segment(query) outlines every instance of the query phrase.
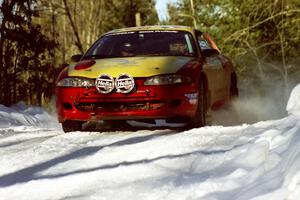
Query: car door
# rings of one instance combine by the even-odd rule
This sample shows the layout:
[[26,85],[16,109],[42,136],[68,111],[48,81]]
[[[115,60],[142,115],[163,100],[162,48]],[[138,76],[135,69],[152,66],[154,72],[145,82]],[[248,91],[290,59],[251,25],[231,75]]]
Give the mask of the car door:
[[225,102],[226,92],[225,80],[224,76],[225,74],[222,62],[219,51],[216,46],[214,49],[213,46],[202,34],[197,34],[197,38],[199,47],[203,58],[204,62],[203,68],[208,80],[208,85],[210,92],[211,106],[212,108],[216,108],[220,106]]

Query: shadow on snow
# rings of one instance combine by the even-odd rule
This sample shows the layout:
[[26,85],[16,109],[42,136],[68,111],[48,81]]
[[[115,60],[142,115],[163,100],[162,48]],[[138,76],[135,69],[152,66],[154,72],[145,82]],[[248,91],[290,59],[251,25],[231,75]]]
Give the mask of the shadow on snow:
[[[75,159],[83,158],[91,155],[107,147],[111,147],[127,145],[139,143],[161,136],[170,134],[178,132],[175,131],[170,133],[169,131],[167,132],[158,134],[154,134],[145,136],[140,136],[123,140],[106,145],[102,146],[94,146],[86,147],[77,150],[66,155],[61,156],[29,167],[1,176],[0,177],[0,187],[5,187],[13,185],[18,183],[22,183],[27,182],[31,180],[36,180],[46,178],[51,178],[51,176],[47,177],[41,177],[34,175],[37,173],[43,171],[52,167],[58,164],[69,161]],[[100,169],[104,169],[116,167],[124,163],[121,163],[116,165],[110,166],[104,166],[97,168],[89,170],[81,170],[64,174],[54,175],[53,174],[53,178],[59,177],[67,175],[91,171],[94,171]],[[131,164],[137,164],[135,162]],[[14,144],[9,144],[12,145]]]
[[209,151],[201,150],[185,153],[174,155],[165,155],[150,159],[145,159],[133,161],[126,161],[118,163],[112,164],[102,165],[102,166],[85,169],[77,170],[70,172],[56,174],[52,175],[40,176],[36,176],[36,172],[37,173],[50,168],[58,164],[69,161],[73,159],[83,158],[91,155],[101,150],[106,147],[110,147],[127,145],[139,143],[161,136],[171,134],[173,134],[169,132],[165,133],[155,134],[144,136],[135,137],[120,141],[107,145],[101,146],[97,146],[85,147],[81,149],[75,151],[69,154],[55,158],[45,162],[29,167],[20,170],[0,177],[0,187],[7,187],[18,183],[22,183],[27,182],[33,180],[48,179],[52,179],[71,175],[91,172],[99,170],[111,169],[116,168],[122,166],[127,166],[139,164],[146,164],[163,159],[172,159],[179,158],[196,154],[210,155],[213,154],[221,154],[231,150],[237,146],[224,150],[215,150]]

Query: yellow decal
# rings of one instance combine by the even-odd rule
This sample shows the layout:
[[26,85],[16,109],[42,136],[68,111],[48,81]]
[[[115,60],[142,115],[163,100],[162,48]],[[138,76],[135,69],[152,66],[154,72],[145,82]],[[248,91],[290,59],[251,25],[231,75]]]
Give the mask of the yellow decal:
[[180,69],[181,67],[192,59],[191,57],[169,56],[154,56],[150,57],[134,57],[118,58],[114,58],[98,59],[95,64],[91,67],[87,69],[83,70],[75,70],[74,66],[70,66],[68,72],[68,76],[75,76],[91,78],[96,78],[102,74],[107,74],[115,78],[124,73],[131,75],[133,77],[147,77],[161,74],[165,74],[174,73]]

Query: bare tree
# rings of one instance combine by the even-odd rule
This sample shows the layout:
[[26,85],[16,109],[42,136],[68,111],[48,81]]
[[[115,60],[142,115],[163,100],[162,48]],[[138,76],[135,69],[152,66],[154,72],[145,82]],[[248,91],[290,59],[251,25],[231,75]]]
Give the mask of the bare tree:
[[71,13],[68,5],[67,0],[63,0],[65,11],[68,18],[70,22],[71,26],[76,38],[76,43],[75,43],[78,48],[79,51],[83,54],[84,52],[82,44],[80,38],[77,27],[76,26],[71,15]]

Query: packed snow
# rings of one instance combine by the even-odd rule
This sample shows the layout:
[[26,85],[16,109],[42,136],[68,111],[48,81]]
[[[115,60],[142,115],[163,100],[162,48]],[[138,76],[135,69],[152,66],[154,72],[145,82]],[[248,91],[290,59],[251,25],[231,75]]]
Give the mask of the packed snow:
[[162,130],[147,130],[115,132],[75,132],[64,134],[55,118],[39,107],[30,107],[20,104],[10,108],[0,105],[0,200],[25,199],[35,200],[48,199],[71,200],[92,199],[96,200],[107,199],[167,199],[236,200],[300,200],[300,83],[292,92],[286,108],[288,115],[281,119],[263,121],[252,124],[243,124],[235,126],[213,125],[181,132],[166,129]]

